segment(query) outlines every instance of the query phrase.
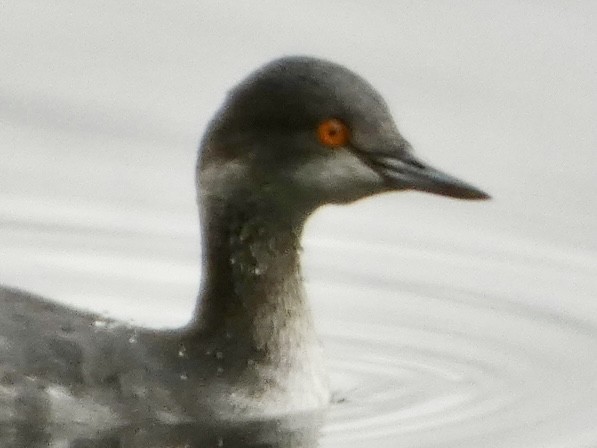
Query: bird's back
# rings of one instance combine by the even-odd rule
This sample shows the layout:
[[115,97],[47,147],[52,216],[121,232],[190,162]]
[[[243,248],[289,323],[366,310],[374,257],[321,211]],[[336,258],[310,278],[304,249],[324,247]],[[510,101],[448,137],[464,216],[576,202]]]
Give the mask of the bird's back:
[[52,427],[68,425],[84,428],[115,425],[118,419],[111,404],[118,388],[114,380],[119,368],[117,360],[119,353],[123,351],[122,339],[130,329],[126,327],[116,327],[106,331],[113,322],[91,313],[77,311],[26,292],[7,288],[0,288],[0,429],[2,446],[9,446],[10,438],[19,437],[17,433],[21,427],[28,433],[45,430]]
[[0,371],[5,372],[10,368],[24,375],[43,378],[54,383],[73,386],[84,382],[86,378],[86,359],[85,346],[98,346],[98,339],[102,339],[102,327],[110,325],[109,321],[93,314],[75,310],[19,290],[0,288]]
[[208,392],[221,396],[216,379],[204,373],[217,368],[206,358],[195,360],[180,349],[180,337],[178,331],[159,331],[137,327],[88,312],[77,310],[22,291],[0,287],[0,435],[0,446],[11,446],[1,437],[8,437],[3,429],[25,428],[25,433],[29,433],[33,428],[54,433],[64,428],[67,433],[88,434],[152,420],[158,423],[177,424],[199,416],[210,417],[213,403],[206,398]]

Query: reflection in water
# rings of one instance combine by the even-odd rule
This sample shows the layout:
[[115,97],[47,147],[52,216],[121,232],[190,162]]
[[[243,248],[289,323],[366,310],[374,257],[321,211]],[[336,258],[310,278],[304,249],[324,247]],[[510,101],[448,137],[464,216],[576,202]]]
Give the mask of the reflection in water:
[[74,428],[59,428],[37,431],[25,425],[19,427],[11,426],[7,428],[0,427],[0,447],[5,448],[45,448],[49,447],[80,448],[226,448],[310,448],[318,446],[317,441],[322,420],[320,415],[309,415],[286,420],[272,420],[243,423],[229,423],[207,422],[179,425],[165,425],[150,421],[135,425],[84,437],[72,434]]

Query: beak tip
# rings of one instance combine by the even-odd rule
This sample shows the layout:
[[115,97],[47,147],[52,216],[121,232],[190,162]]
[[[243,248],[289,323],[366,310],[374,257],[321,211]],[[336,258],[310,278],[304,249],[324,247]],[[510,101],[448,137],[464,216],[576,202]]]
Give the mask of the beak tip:
[[439,188],[435,190],[427,189],[421,191],[429,192],[461,200],[482,201],[492,199],[491,196],[483,191],[471,186],[467,184],[452,184],[443,188]]
[[477,200],[489,200],[493,198],[488,194],[480,190],[477,190],[469,197],[466,199]]

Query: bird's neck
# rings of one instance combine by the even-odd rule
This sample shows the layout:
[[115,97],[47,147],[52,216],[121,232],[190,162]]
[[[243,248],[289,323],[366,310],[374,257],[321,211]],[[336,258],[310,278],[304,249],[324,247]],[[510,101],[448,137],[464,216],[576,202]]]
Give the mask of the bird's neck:
[[236,197],[229,200],[206,200],[202,202],[203,282],[200,300],[196,315],[196,323],[207,333],[224,335],[243,345],[249,350],[274,363],[290,362],[291,353],[306,348],[300,346],[315,343],[315,332],[302,281],[300,262],[300,239],[306,215],[293,213],[265,197]]

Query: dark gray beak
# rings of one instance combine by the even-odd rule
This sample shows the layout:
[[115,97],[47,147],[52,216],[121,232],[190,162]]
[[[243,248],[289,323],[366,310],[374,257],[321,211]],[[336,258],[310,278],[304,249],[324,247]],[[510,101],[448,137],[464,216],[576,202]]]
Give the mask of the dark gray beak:
[[490,199],[489,195],[475,187],[439,170],[435,169],[416,159],[409,150],[396,155],[380,154],[361,154],[366,163],[383,177],[390,188],[394,189],[411,189],[460,199],[477,200]]

